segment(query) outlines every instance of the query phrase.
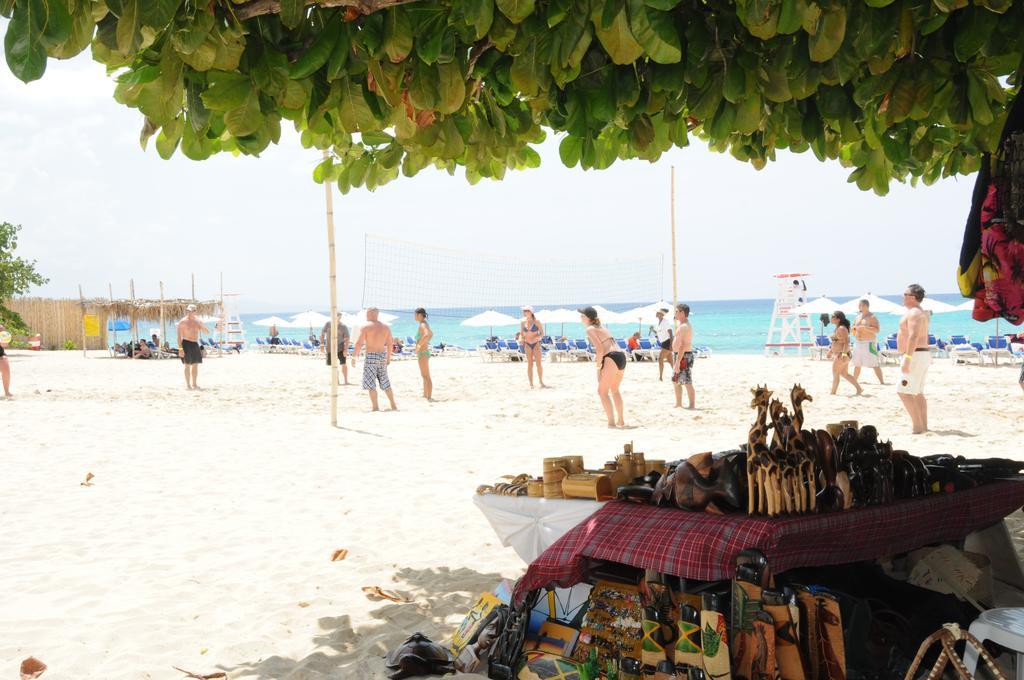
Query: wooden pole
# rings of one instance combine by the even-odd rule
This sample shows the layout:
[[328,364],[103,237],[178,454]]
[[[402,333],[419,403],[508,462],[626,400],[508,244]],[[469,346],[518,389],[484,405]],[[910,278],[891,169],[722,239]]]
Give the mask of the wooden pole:
[[676,215],[675,192],[675,171],[674,166],[671,166],[671,236],[672,262],[673,305],[678,304],[677,273],[676,234]]
[[[335,234],[333,215],[333,199],[330,181],[325,181],[326,218],[329,260],[329,277],[331,326],[329,336],[329,345],[326,349],[330,362],[331,370],[330,374],[331,384],[330,398],[331,420],[331,425],[336,427],[338,423],[337,412],[338,378],[337,351],[338,316],[337,301],[336,277]],[[326,159],[330,156],[325,149],[322,156]]]
[[221,306],[219,338],[218,345],[218,356],[221,356],[225,338],[224,335],[226,324],[226,315],[224,299],[223,276],[223,271],[220,274],[220,302]]
[[195,275],[193,272],[191,275],[191,280],[192,300],[196,302],[195,281]]
[[131,324],[133,341],[134,345],[138,343],[138,333],[136,311],[134,305],[135,298],[134,283],[133,279],[130,279],[130,298],[132,303],[131,310]]
[[[115,344],[117,344],[117,334],[116,319],[114,319],[112,324],[113,328],[114,340]],[[108,288],[109,298],[112,305],[113,303],[112,284],[108,281]],[[110,322],[110,314],[107,315],[108,322]]]
[[82,342],[83,357],[87,357],[86,350],[86,336],[84,324],[85,310],[85,302],[81,284],[79,284],[80,302],[81,302],[82,316],[81,324]]
[[164,283],[160,280],[160,320],[161,332],[160,341],[161,345],[158,348],[157,357],[163,356],[160,349],[167,340],[166,325],[164,311]]

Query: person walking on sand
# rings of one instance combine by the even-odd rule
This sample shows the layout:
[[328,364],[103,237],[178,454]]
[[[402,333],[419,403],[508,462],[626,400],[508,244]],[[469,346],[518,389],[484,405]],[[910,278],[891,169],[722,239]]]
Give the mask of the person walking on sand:
[[354,369],[361,350],[365,345],[366,351],[366,358],[363,371],[362,388],[368,391],[373,411],[379,411],[377,385],[384,391],[389,400],[392,410],[397,410],[397,408],[387,370],[390,363],[394,341],[390,328],[378,320],[379,309],[371,307],[366,310],[367,324],[361,328],[353,349],[352,364]]
[[543,381],[542,356],[541,340],[544,336],[544,327],[534,314],[532,306],[524,306],[522,310],[524,314],[524,318],[520,320],[520,331],[524,350],[528,366],[528,377],[531,388],[534,387],[533,373],[535,365],[541,389],[546,387]]
[[673,378],[672,378],[676,401],[675,408],[682,408],[682,394],[684,385],[689,399],[687,408],[691,410],[695,408],[695,392],[692,382],[692,372],[694,357],[692,349],[693,337],[693,328],[689,320],[690,307],[681,303],[676,305],[675,319],[678,323],[673,340]]
[[433,333],[427,321],[428,314],[423,307],[415,309],[414,316],[419,325],[415,339],[415,351],[420,370],[423,383],[423,397],[432,402],[432,380],[429,365],[431,354],[431,341],[433,337]]
[[[10,392],[11,372],[9,363],[4,346],[0,343],[0,379],[3,387],[5,399],[11,399],[14,395]],[[6,327],[0,323],[0,333],[7,334]]]
[[897,335],[897,347],[902,356],[901,372],[897,384],[897,392],[912,421],[912,432],[917,435],[928,431],[927,404],[923,391],[926,375],[931,363],[931,354],[928,341],[929,325],[929,316],[921,307],[921,302],[925,296],[925,290],[918,284],[910,284],[903,294],[903,303],[908,311],[901,319]]
[[827,357],[833,359],[832,371],[833,377],[831,394],[836,395],[841,378],[846,379],[855,387],[857,396],[861,395],[863,391],[855,377],[850,374],[848,370],[851,353],[850,330],[850,322],[842,311],[835,311],[831,318],[831,323],[836,326],[836,331],[831,337],[831,346]]
[[349,385],[347,354],[348,345],[350,340],[350,332],[348,328],[342,321],[339,315],[337,319],[336,340],[336,352],[330,352],[330,321],[326,322],[323,327],[320,336],[320,346],[324,348],[326,356],[326,362],[328,366],[332,366],[332,361],[336,361],[340,367],[343,377],[344,382],[339,384]]
[[659,357],[658,361],[659,367],[659,380],[663,380],[663,373],[665,362],[671,363],[672,349],[673,324],[667,317],[668,308],[661,308],[655,313],[659,323],[652,327],[656,334],[657,341],[660,347]]
[[859,312],[853,323],[851,331],[856,341],[853,347],[851,365],[854,369],[853,378],[859,381],[861,367],[868,367],[873,369],[878,379],[880,384],[884,385],[884,378],[880,365],[877,338],[880,331],[880,325],[878,319],[869,309],[870,304],[868,300],[862,298],[858,304]]
[[197,383],[198,369],[203,360],[203,353],[199,341],[201,333],[209,334],[209,330],[196,316],[196,305],[191,304],[186,307],[186,317],[181,320],[177,327],[177,339],[180,350],[179,355],[184,366],[186,385],[188,390],[200,390]]
[[590,341],[596,352],[595,362],[597,367],[598,394],[607,416],[608,428],[624,427],[624,415],[623,402],[619,389],[623,378],[626,361],[625,353],[619,349],[610,332],[602,326],[596,309],[590,305],[578,310]]

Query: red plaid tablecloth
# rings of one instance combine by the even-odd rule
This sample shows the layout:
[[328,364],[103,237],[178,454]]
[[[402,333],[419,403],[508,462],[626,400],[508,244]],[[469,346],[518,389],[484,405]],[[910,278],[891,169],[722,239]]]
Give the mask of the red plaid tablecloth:
[[736,557],[742,549],[757,548],[766,555],[773,571],[779,573],[792,568],[850,563],[908,551],[936,542],[961,539],[973,531],[993,524],[1024,505],[1024,481],[1001,481],[969,490],[842,512],[776,519],[700,513],[621,502],[610,502],[545,550],[530,566],[516,588],[517,597],[541,587],[554,586],[567,587],[582,581],[585,558],[607,560],[678,576],[702,580],[720,580],[732,577]]

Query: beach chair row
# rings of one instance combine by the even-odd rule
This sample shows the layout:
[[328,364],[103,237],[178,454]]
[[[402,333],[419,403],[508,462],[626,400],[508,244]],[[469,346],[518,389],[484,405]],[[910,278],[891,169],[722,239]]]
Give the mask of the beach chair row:
[[[929,348],[934,357],[949,357],[954,364],[965,364],[973,362],[977,364],[996,363],[1001,359],[1014,363],[1024,363],[1024,347],[1011,345],[1004,336],[987,336],[985,343],[971,342],[969,337],[964,335],[952,335],[948,341],[944,341],[931,333],[928,337]],[[882,365],[889,363],[900,365],[902,353],[898,350],[896,336],[892,334],[879,346],[879,357]],[[828,336],[818,335],[812,351],[820,358],[826,355],[832,345]]]
[[[567,361],[593,361],[596,357],[596,351],[587,339],[556,341],[547,336],[541,339],[542,356],[552,362]],[[495,342],[487,342],[476,349],[477,353],[483,361],[522,361],[525,357],[523,345],[516,340],[499,340]],[[644,360],[657,361],[661,349],[647,338],[639,340],[639,347],[631,350],[624,339],[616,339],[617,345],[626,355],[631,362]],[[699,358],[706,358],[711,355],[712,348],[703,345],[694,347],[694,353]]]

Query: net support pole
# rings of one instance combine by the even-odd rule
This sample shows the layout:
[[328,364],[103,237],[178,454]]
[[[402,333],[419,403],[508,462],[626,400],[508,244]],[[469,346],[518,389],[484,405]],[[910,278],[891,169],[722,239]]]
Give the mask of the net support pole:
[[[333,198],[330,179],[324,181],[329,267],[329,281],[331,326],[329,336],[329,347],[325,348],[331,368],[330,375],[331,384],[330,395],[331,425],[335,427],[338,425],[337,412],[338,381],[337,336],[338,317],[336,279],[335,234],[333,215]],[[329,158],[329,154],[325,149],[323,156],[325,160]]]
[[166,323],[164,311],[164,283],[160,280],[160,321],[161,335],[159,339],[161,344],[157,349],[157,355],[158,357],[162,356],[160,351],[163,343],[167,342]]
[[86,344],[86,336],[84,324],[85,320],[85,303],[83,291],[81,284],[79,284],[80,301],[82,312],[82,320],[81,325],[82,341],[83,357],[87,359]]
[[675,190],[675,168],[671,165],[670,209],[671,240],[672,272],[673,302],[674,306],[678,304],[677,273],[676,231],[676,213]]
[[136,310],[134,306],[135,299],[134,286],[134,282],[131,278],[129,287],[131,303],[131,326],[134,345],[138,343],[138,338],[137,317]]
[[[116,319],[114,319],[112,324],[113,328],[113,332],[115,345],[117,344],[117,328]],[[113,305],[112,283],[108,282],[108,289],[109,297],[111,305]],[[110,322],[111,324],[110,315],[109,313],[105,315],[105,320],[107,320],[109,325]],[[116,353],[115,356],[116,359]]]

